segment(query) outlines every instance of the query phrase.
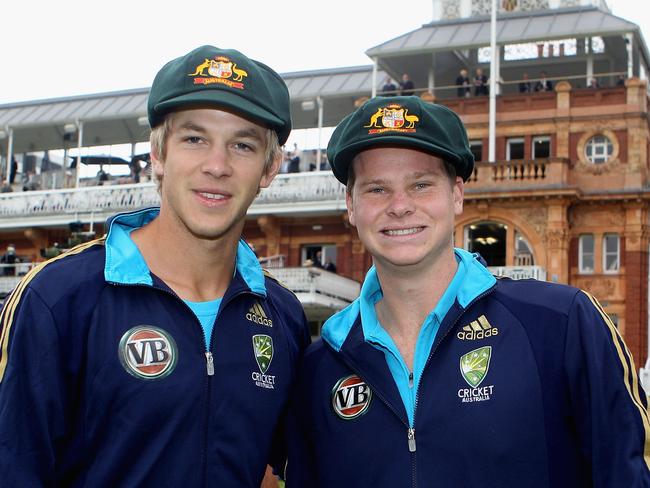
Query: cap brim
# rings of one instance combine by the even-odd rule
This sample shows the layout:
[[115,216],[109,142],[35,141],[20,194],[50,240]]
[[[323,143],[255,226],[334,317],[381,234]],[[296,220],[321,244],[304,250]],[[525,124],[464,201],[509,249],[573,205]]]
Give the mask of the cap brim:
[[[397,136],[383,136],[379,138],[363,140],[350,145],[339,152],[334,162],[332,169],[335,176],[342,184],[347,184],[347,179],[350,165],[355,156],[360,152],[371,147],[388,146],[408,147],[421,150],[447,161],[453,164],[456,168],[461,169],[462,162],[457,155],[438,146],[415,138],[395,135]],[[460,177],[466,172],[464,168],[458,173]]]
[[159,117],[178,108],[197,106],[209,106],[217,108],[225,108],[245,118],[281,132],[285,129],[285,125],[281,119],[270,112],[253,103],[247,99],[236,94],[222,90],[202,90],[185,94],[154,105],[154,111]]

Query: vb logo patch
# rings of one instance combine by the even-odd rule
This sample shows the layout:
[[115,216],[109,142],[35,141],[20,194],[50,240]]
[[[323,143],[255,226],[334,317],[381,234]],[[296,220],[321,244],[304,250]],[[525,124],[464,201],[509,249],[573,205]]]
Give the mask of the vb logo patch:
[[118,352],[121,364],[128,373],[138,378],[150,380],[163,378],[171,374],[177,364],[178,352],[175,341],[168,333],[157,327],[145,325],[134,327],[127,331],[122,337],[119,343]]
[[458,395],[464,403],[469,402],[475,402],[489,400],[493,392],[494,385],[479,387],[485,378],[489,370],[492,350],[492,346],[485,346],[466,353],[460,359],[460,370],[463,378],[470,388],[462,388],[458,390]]
[[260,372],[254,371],[251,376],[256,386],[270,389],[274,389],[275,379],[275,375],[266,375],[272,361],[274,353],[273,342],[272,338],[268,335],[262,334],[257,334],[252,337],[254,355]]
[[370,405],[372,397],[372,391],[366,383],[357,375],[352,375],[340,379],[333,388],[332,393],[331,405],[335,413],[341,418],[345,420],[352,420],[364,414],[368,409]]
[[419,123],[419,116],[408,113],[408,108],[405,108],[398,104],[390,104],[386,106],[378,108],[376,112],[370,117],[369,124],[363,127],[369,129],[368,134],[379,134],[387,131],[404,132],[409,133],[416,132],[416,124]]

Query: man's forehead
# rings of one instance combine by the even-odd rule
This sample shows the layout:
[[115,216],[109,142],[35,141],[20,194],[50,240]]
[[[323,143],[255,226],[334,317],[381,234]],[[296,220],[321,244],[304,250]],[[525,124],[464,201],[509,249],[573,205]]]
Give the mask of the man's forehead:
[[241,129],[261,137],[270,129],[261,125],[255,121],[248,119],[232,111],[224,109],[216,109],[213,107],[198,107],[194,108],[176,111],[170,114],[173,129],[190,128],[201,128],[208,124],[226,120],[234,121],[241,126]]

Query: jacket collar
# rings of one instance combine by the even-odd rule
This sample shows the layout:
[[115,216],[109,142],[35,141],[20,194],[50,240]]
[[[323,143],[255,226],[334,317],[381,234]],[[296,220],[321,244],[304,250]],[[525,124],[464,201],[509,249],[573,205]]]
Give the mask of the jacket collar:
[[[110,218],[107,224],[108,230],[106,240],[106,255],[104,273],[106,281],[118,284],[154,286],[154,279],[141,253],[130,237],[130,232],[147,224],[156,218],[159,213],[159,208],[153,207],[126,213],[122,213]],[[265,278],[261,267],[255,254],[244,241],[240,239],[238,246],[236,258],[236,270],[235,277],[239,276],[250,291],[266,297]]]

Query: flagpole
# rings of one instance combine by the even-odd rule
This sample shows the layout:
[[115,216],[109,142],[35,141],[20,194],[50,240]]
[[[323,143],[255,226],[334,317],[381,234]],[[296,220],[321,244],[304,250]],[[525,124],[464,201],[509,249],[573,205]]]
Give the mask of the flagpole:
[[496,71],[497,50],[496,41],[496,22],[497,0],[492,0],[491,4],[491,45],[490,76],[489,103],[489,162],[496,162],[495,149],[496,115],[496,86],[498,73]]

